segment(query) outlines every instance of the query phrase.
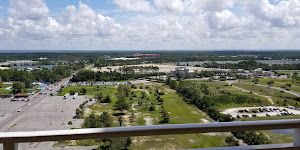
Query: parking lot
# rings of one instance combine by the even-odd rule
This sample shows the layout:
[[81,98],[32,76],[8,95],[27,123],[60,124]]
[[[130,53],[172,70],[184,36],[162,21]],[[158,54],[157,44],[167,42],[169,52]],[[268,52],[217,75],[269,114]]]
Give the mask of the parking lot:
[[[229,114],[233,116],[231,117],[237,118],[254,117],[258,117],[275,116],[294,115],[300,115],[300,110],[297,110],[284,107],[269,106],[265,106],[263,107],[243,107],[226,109],[226,110],[221,113],[225,114]],[[261,108],[262,112],[260,110]]]
[[[79,96],[74,100],[71,96],[67,99],[63,99],[63,97],[61,96],[53,96],[51,97],[47,97],[43,100],[37,105],[36,105],[34,109],[23,118],[12,128],[8,131],[21,131],[52,130],[63,129],[78,128],[82,122],[82,120],[77,119],[73,119],[75,112],[76,108],[78,108],[80,104],[87,100],[83,96]],[[72,121],[74,123],[71,125],[67,125],[68,121]]]
[[20,108],[24,105],[25,105],[28,103],[24,101],[13,102],[12,103],[11,98],[6,98],[4,99],[0,99],[0,107],[1,105],[0,114],[0,122],[2,122],[10,116]]
[[[47,97],[33,107],[31,111],[23,115],[22,118],[19,118],[17,123],[8,130],[8,132],[27,131],[32,131],[55,130],[59,130],[75,128],[80,128],[83,121],[82,119],[72,119],[75,115],[75,111],[83,102],[87,100],[84,96],[78,96],[75,100],[71,95],[68,99],[63,99],[63,96],[55,96]],[[19,144],[19,149],[36,149],[34,150],[43,149],[53,149],[52,146],[55,142],[44,142],[40,143],[25,143]],[[1,104],[6,104],[7,107],[4,107],[5,109],[1,109],[1,113],[5,110],[9,113],[9,110],[18,108],[21,105],[27,102],[10,102],[10,99],[0,102],[1,106],[4,106]],[[72,121],[72,125],[68,125],[68,121]],[[0,145],[0,150],[2,149],[2,145]],[[96,101],[88,102],[89,103],[93,103]]]

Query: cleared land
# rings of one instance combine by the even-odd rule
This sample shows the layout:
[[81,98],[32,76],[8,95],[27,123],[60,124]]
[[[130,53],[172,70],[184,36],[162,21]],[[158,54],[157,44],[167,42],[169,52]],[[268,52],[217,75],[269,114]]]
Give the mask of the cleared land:
[[[299,93],[300,93],[300,82],[298,81],[296,81],[290,78],[285,79],[281,79],[265,78],[259,78],[257,83],[263,85],[268,85],[269,80],[270,81],[274,81],[274,84],[272,86],[276,87],[281,88],[292,91]],[[249,83],[255,80],[253,79],[249,79],[245,80],[240,80],[242,81],[249,82]]]
[[[192,123],[203,123],[213,121],[208,116],[197,108],[191,105],[186,104],[180,96],[175,91],[170,89],[169,87],[162,84],[149,82],[150,83],[137,84],[137,89],[135,89],[133,94],[136,95],[131,102],[129,98],[134,95],[130,94],[126,99],[126,103],[130,103],[130,108],[126,111],[124,111],[125,115],[123,115],[123,126],[153,125],[161,124],[161,104],[156,100],[155,89],[163,92],[166,94],[159,96],[164,99],[164,104],[165,110],[169,113],[170,119],[169,124]],[[226,135],[230,135],[230,133],[209,133],[207,134],[198,134],[176,135],[157,136],[141,137],[132,137],[133,144],[129,149],[183,149],[192,148],[213,147],[226,146],[225,139]],[[113,115],[113,126],[118,126],[118,116],[120,112],[119,110],[114,110],[114,105],[117,100],[117,86],[101,86],[98,88],[94,86],[87,89],[87,94],[103,92],[102,93],[104,97],[109,94],[112,100],[112,102],[108,104],[102,104],[98,102],[84,109],[84,116],[87,116],[92,113],[100,114],[104,111],[108,112]],[[71,143],[70,145],[88,146],[97,145],[98,143],[94,140],[85,140],[83,141],[78,141],[75,143]],[[149,100],[143,99],[141,97],[143,91],[147,93]],[[62,94],[67,92],[67,91],[76,89],[76,87],[68,87],[70,88],[65,88]],[[149,111],[152,102],[155,107],[155,111]],[[147,84],[150,88],[146,89]],[[141,101],[142,105],[137,104]],[[141,85],[143,89],[139,89]],[[133,120],[131,117],[133,112]]]
[[[227,82],[213,81],[212,82],[205,80],[196,80],[198,81],[193,81],[199,84],[206,84],[208,87],[211,96],[217,96],[227,92],[234,94],[236,94],[246,96],[251,98],[260,99],[261,101],[261,103],[254,104],[252,103],[248,103],[238,104],[234,103],[222,104],[216,104],[217,108],[221,109],[221,110],[229,108],[242,107],[251,107],[261,105],[269,105],[271,104],[269,100],[265,97],[253,94],[252,92],[252,94],[249,92],[241,90],[229,85]],[[201,95],[206,95],[203,93],[201,93]]]
[[292,99],[296,97],[295,96],[288,93],[282,92],[279,90],[269,88],[260,86],[253,85],[242,83],[233,83],[234,86],[250,91],[254,92],[258,94],[271,97],[274,102],[280,105],[289,105],[293,106],[298,107],[298,102]]

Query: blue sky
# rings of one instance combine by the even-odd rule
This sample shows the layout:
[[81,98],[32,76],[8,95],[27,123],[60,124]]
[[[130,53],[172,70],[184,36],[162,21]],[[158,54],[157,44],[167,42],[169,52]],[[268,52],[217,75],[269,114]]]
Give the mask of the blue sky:
[[80,0],[0,0],[0,50],[8,50],[12,49],[21,50],[48,49],[58,50],[62,49],[111,50],[173,50],[177,49],[184,50],[219,49],[299,49],[300,37],[300,0]]

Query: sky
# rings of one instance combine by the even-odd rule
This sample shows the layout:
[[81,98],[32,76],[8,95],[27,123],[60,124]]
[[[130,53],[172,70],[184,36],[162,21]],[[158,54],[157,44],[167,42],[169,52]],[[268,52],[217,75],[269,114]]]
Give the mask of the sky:
[[0,50],[214,50],[225,49],[232,50],[291,49],[298,50],[300,45],[300,0],[80,0],[0,0]]

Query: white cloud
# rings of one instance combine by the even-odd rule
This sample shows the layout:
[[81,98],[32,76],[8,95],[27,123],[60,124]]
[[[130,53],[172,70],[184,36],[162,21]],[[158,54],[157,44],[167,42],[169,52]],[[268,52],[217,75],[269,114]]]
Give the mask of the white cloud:
[[[115,19],[104,15],[97,12],[87,5],[80,2],[77,7],[72,5],[68,6],[60,13],[55,17],[51,17],[50,11],[43,0],[10,0],[9,17],[0,19],[0,44],[2,49],[27,48],[38,49],[42,47],[48,49],[199,49],[220,48],[224,49],[229,48],[260,48],[276,46],[276,48],[287,47],[298,47],[300,40],[300,29],[298,28],[300,15],[299,8],[299,0],[280,1],[278,5],[272,5],[266,0],[166,0],[153,0],[153,3],[146,0],[113,0],[122,10],[135,11],[142,11],[145,13],[133,13],[119,14]],[[119,24],[118,19],[126,16],[127,20]],[[236,11],[240,9],[244,11],[243,15]]]
[[114,0],[112,1],[120,7],[120,9],[124,10],[135,11],[147,12],[151,12],[153,9],[148,1],[142,0]]
[[200,9],[206,11],[214,11],[214,12],[218,11],[222,11],[227,9],[230,8],[234,7],[234,6],[238,0],[184,0],[184,2],[186,9],[187,12],[196,12],[200,10]]
[[250,1],[246,1],[242,2],[245,4],[247,10],[256,17],[262,20],[269,22],[271,26],[284,27],[300,26],[300,1],[296,0],[280,1],[278,5],[273,6],[275,5],[270,4],[268,0],[254,0]]
[[160,9],[164,10],[168,12],[172,12],[181,13],[184,11],[184,4],[182,0],[153,0],[154,4]]
[[44,4],[44,0],[10,0],[10,5],[12,7],[8,9],[10,16],[11,17],[15,19],[26,20],[26,19],[33,20],[40,20],[46,18],[48,14],[49,10],[45,3]]
[[65,34],[69,36],[74,35],[89,36],[93,35],[96,36],[100,36],[105,35],[105,36],[113,34],[120,29],[120,25],[115,23],[114,19],[110,18],[111,17],[106,17],[100,14],[96,14],[95,11],[86,5],[80,2],[78,8],[72,5],[67,7],[59,18],[58,20],[64,25],[65,30]]
[[211,12],[207,13],[207,17],[209,24],[210,28],[214,29],[223,30],[235,28],[238,28],[248,26],[251,21],[251,19],[249,18],[243,18],[245,17],[239,18],[233,14],[233,13],[228,10],[224,10],[220,12]]

